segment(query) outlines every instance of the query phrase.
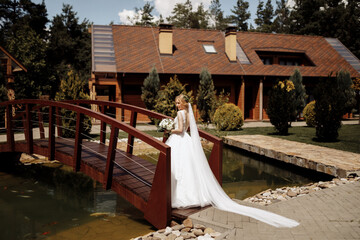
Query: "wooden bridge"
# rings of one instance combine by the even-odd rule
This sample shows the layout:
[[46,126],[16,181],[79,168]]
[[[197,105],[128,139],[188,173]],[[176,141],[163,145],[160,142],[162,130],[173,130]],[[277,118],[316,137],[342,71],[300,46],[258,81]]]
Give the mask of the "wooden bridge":
[[[45,156],[50,160],[56,159],[64,164],[72,166],[74,171],[80,171],[103,184],[104,189],[112,189],[144,213],[144,218],[157,228],[163,228],[168,225],[172,217],[181,218],[192,213],[198,209],[171,209],[171,157],[170,147],[164,143],[165,139],[161,141],[141,131],[136,128],[138,113],[157,119],[170,118],[167,116],[134,106],[120,103],[104,101],[81,100],[60,102],[41,100],[16,100],[0,103],[0,108],[5,109],[6,123],[6,142],[0,143],[0,152],[22,152],[30,154],[34,153]],[[201,137],[214,144],[209,158],[210,167],[221,185],[222,179],[222,140],[218,138],[200,130],[199,133]],[[134,138],[137,138],[159,151],[159,156],[156,165],[133,154]],[[89,141],[84,135],[84,118],[91,118],[100,123],[100,142]],[[73,132],[75,136],[71,138],[63,136],[64,129],[63,120],[65,116],[64,111],[72,112],[76,119],[76,128]],[[119,121],[107,114],[109,110],[119,109],[131,112],[130,121],[126,122]],[[128,138],[126,150],[117,148],[117,142],[119,131],[127,132]],[[25,140],[15,140],[14,134],[19,128],[24,132]],[[34,139],[33,134],[33,127],[38,127],[40,131],[40,138]],[[106,144],[106,126],[110,126],[111,131],[108,144]],[[91,105],[97,105],[100,111],[92,111],[87,107]],[[19,105],[21,110],[15,110]]]

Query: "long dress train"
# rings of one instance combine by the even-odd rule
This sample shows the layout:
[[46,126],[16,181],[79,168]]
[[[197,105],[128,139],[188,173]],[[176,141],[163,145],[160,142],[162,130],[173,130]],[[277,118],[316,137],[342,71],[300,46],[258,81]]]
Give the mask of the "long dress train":
[[[263,210],[251,207],[244,206],[237,203],[230,199],[224,191],[213,174],[211,170],[201,145],[200,139],[192,109],[189,103],[189,117],[191,138],[187,131],[188,126],[185,126],[185,110],[179,111],[182,116],[183,122],[182,134],[172,134],[166,142],[171,148],[171,186],[172,208],[186,208],[199,206],[203,207],[210,204],[216,208],[226,211],[231,212],[250,217],[277,227],[294,227],[300,224],[291,219]],[[179,126],[178,117],[175,117],[175,126]]]

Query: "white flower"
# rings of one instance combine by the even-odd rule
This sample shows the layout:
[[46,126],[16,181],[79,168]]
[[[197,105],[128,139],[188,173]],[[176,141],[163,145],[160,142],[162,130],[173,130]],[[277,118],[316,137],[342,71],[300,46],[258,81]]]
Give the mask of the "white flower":
[[165,118],[167,119],[163,119],[159,124],[160,130],[165,131],[163,130],[167,130],[169,131],[173,129],[174,129],[175,125],[174,121],[171,119]]

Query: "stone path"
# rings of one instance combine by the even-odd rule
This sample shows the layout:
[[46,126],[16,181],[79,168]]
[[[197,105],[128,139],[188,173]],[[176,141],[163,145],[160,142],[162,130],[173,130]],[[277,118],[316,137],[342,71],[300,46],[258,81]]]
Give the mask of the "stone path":
[[347,177],[352,174],[360,175],[360,154],[333,149],[324,147],[287,140],[261,135],[243,135],[239,136],[229,136],[224,138],[224,142],[229,145],[237,147],[258,154],[302,167],[318,171],[337,177]]
[[355,182],[342,185],[315,192],[283,202],[274,203],[266,206],[240,201],[239,203],[247,206],[251,206],[267,210],[298,221],[300,225],[294,228],[277,228],[267,224],[258,221],[251,218],[232,213],[225,212],[212,207],[190,216],[193,222],[198,224],[202,224],[224,233],[218,239],[240,240],[243,239],[249,240],[274,239],[315,239],[319,240],[326,239],[360,239],[360,181]]

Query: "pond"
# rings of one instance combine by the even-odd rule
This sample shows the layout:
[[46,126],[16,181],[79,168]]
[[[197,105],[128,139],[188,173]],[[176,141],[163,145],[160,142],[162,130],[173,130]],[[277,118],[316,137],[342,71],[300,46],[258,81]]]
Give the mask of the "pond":
[[[110,190],[106,191],[100,185],[81,173],[74,174],[70,168],[59,164],[41,165],[19,166],[12,170],[0,169],[0,239],[128,239],[154,231],[153,227],[144,220],[141,212],[119,196]],[[267,159],[262,158],[231,148],[224,148],[223,171],[223,188],[230,197],[240,199],[252,196],[266,189],[295,185],[301,185],[320,180],[329,180],[329,176],[301,170]]]

